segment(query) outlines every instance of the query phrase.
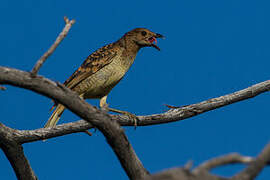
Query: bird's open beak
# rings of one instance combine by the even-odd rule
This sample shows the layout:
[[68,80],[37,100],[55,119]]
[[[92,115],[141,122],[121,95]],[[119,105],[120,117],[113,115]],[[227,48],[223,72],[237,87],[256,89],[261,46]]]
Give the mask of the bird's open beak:
[[152,44],[150,45],[160,51],[160,49],[157,45],[156,46],[157,42],[156,38],[166,38],[162,35],[157,33],[156,34],[148,39],[148,41]]

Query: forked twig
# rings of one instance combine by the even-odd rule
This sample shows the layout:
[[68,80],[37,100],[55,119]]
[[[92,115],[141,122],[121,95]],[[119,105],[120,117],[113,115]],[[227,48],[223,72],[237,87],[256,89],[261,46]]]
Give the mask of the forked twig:
[[47,59],[55,50],[57,47],[66,36],[68,33],[71,27],[75,22],[75,20],[70,20],[66,17],[64,17],[64,20],[66,24],[62,31],[58,36],[55,41],[48,50],[48,51],[43,54],[37,62],[30,73],[34,76],[36,76],[38,72],[43,64]]

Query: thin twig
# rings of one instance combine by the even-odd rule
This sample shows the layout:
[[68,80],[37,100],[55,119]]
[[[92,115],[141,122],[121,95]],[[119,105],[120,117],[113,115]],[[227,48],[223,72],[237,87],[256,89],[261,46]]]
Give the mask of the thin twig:
[[55,41],[52,45],[48,50],[47,52],[43,54],[43,55],[37,62],[33,68],[31,72],[32,74],[32,76],[36,76],[36,75],[43,64],[47,59],[55,50],[57,47],[66,36],[68,33],[71,27],[75,22],[75,20],[70,20],[66,17],[64,17],[64,20],[66,24],[62,31],[58,36]]
[[265,146],[265,147],[262,151],[253,162],[251,162],[249,166],[248,166],[243,170],[239,173],[231,178],[231,180],[251,180],[255,179],[255,177],[259,175],[259,174],[263,169],[270,161],[270,142],[269,144]]
[[249,163],[253,161],[253,159],[252,157],[244,156],[240,156],[242,155],[235,153],[231,153],[233,154],[226,155],[219,157],[214,158],[207,161],[201,164],[192,171],[196,174],[198,174],[202,172],[203,171],[210,171],[210,170],[219,166],[223,166],[223,165],[239,163],[245,163],[243,164]]

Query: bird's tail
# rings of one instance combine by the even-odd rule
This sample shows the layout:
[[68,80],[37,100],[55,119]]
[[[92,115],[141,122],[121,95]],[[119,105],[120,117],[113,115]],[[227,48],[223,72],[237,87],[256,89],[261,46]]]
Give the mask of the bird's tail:
[[56,126],[57,122],[59,121],[60,117],[62,114],[65,108],[63,105],[59,104],[57,104],[55,109],[47,122],[44,127],[47,128]]

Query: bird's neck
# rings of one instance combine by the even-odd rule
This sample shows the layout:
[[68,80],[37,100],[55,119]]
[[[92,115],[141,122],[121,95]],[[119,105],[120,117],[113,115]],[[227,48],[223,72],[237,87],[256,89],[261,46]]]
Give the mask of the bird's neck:
[[131,39],[126,37],[125,35],[124,37],[123,37],[116,42],[120,45],[120,48],[121,46],[124,50],[124,53],[129,56],[136,56],[136,54],[137,54],[141,47],[137,44]]

